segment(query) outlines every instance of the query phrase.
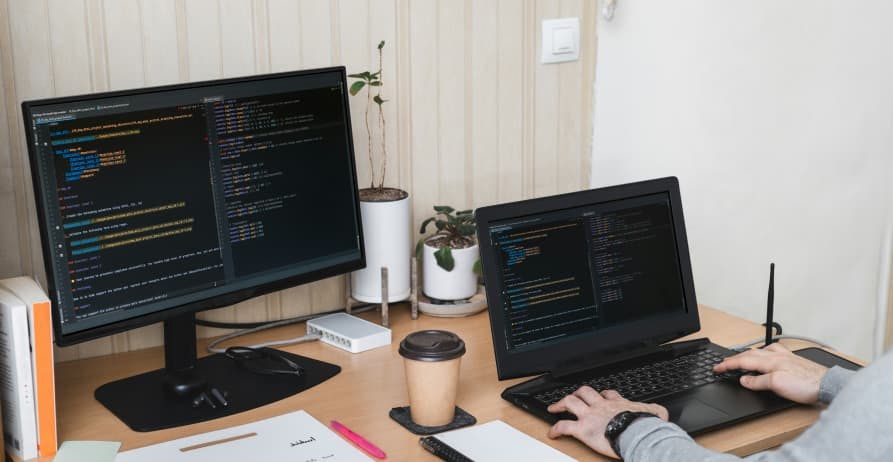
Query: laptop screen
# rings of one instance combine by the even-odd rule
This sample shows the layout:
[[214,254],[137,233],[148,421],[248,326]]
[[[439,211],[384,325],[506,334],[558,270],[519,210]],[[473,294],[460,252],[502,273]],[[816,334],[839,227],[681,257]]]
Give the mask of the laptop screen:
[[565,361],[630,345],[657,344],[697,330],[699,325],[677,182],[672,178],[587,191],[483,208],[477,211],[478,229],[497,363],[501,378],[555,370]]
[[490,240],[496,251],[498,276],[505,293],[501,308],[506,318],[506,345],[508,350],[536,348],[544,344],[563,341],[607,327],[686,309],[668,195],[664,193],[588,205],[499,221],[489,225]]

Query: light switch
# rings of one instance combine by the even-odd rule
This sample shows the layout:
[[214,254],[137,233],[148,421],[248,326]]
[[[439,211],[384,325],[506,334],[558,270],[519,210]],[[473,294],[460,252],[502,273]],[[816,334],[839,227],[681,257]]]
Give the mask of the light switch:
[[573,32],[571,28],[560,28],[553,30],[552,49],[552,54],[560,54],[571,53],[575,50],[573,36]]
[[545,64],[572,61],[579,59],[580,40],[580,25],[579,18],[574,17],[572,18],[565,18],[544,20],[542,24],[542,51],[541,62]]

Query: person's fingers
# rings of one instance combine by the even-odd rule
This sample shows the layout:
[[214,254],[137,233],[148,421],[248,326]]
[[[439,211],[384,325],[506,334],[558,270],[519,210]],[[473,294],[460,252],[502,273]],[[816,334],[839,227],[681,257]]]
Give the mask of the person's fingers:
[[548,407],[547,410],[552,413],[562,412],[567,411],[577,416],[581,416],[588,408],[587,404],[575,395],[571,394],[566,396],[558,402]]
[[723,361],[715,366],[714,369],[717,372],[722,372],[739,369],[761,372],[768,372],[774,369],[776,362],[769,353],[761,350],[750,350],[750,351],[727,358]]
[[606,399],[609,400],[621,399],[623,398],[621,394],[615,390],[611,389],[607,390],[605,390],[601,392],[601,396]]
[[578,421],[560,420],[551,427],[548,433],[548,438],[554,439],[565,435],[574,436],[576,432]]
[[773,343],[766,347],[765,350],[773,352],[781,352],[779,353],[791,352],[787,348],[778,343]]
[[772,373],[757,376],[743,375],[740,380],[741,385],[751,390],[771,390],[776,376]]
[[572,393],[579,398],[588,405],[592,405],[602,400],[604,398],[599,393],[592,388],[588,386],[582,386]]
[[649,404],[650,412],[656,415],[660,418],[665,421],[669,421],[669,416],[668,411],[665,407],[658,404]]

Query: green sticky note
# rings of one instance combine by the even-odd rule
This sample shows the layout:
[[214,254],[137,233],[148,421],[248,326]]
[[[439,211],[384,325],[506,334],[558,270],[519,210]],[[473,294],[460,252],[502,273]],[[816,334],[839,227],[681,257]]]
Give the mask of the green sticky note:
[[121,444],[120,442],[92,441],[65,441],[57,452],[53,462],[113,462],[115,459]]

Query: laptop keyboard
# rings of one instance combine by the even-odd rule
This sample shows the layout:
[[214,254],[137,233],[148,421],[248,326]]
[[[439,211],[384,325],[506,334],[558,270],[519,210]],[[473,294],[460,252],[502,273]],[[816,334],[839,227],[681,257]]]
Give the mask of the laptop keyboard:
[[556,388],[536,394],[534,398],[546,405],[553,404],[585,384],[598,391],[613,389],[619,392],[624,398],[634,401],[641,401],[659,396],[678,392],[712,383],[719,380],[736,379],[742,375],[740,371],[718,374],[713,371],[713,366],[722,361],[724,357],[721,353],[705,349],[671,359],[657,362],[639,367],[621,371],[608,375],[585,380],[579,383]]

